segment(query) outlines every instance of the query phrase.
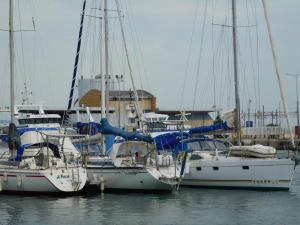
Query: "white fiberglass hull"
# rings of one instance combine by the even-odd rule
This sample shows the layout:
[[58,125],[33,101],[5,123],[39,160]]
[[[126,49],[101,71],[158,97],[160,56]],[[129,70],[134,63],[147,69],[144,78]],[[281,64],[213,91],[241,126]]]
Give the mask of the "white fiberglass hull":
[[24,193],[28,192],[33,193],[46,193],[75,192],[80,191],[84,186],[86,182],[87,178],[87,174],[85,169],[81,167],[77,168],[67,169],[50,169],[40,170],[26,169],[4,168],[6,169],[0,168],[0,190],[6,192],[15,192]]
[[292,179],[294,171],[295,163],[292,159],[254,159],[248,158],[219,156],[218,158],[214,157],[210,159],[191,160],[187,164],[188,168],[186,173],[181,184],[189,186],[196,186],[222,188],[270,189],[289,189]]
[[178,182],[174,179],[162,178],[158,177],[162,175],[157,173],[155,168],[132,167],[124,168],[112,167],[108,168],[92,167],[87,167],[88,177],[88,184],[93,185],[100,185],[103,181],[104,185],[104,189],[132,190],[149,191],[171,191]]

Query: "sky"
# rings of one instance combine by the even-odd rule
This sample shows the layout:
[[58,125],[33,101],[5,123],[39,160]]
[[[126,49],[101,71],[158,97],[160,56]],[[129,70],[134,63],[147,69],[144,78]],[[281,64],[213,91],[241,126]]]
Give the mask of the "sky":
[[[156,96],[158,107],[162,109],[210,109],[214,106],[224,110],[234,107],[232,62],[230,0],[120,0],[130,60],[133,67],[134,82],[137,88],[144,88]],[[21,103],[21,99],[24,94],[24,81],[26,84],[31,102],[44,104],[46,108],[59,108],[66,107],[69,92],[78,37],[79,24],[83,0],[14,0],[15,29],[33,30],[32,16],[34,20],[36,31],[15,32],[17,103]],[[257,0],[237,0],[237,14],[239,54],[240,92],[243,111],[249,107],[254,111],[265,106],[265,111],[278,109],[280,102],[280,95],[267,34],[261,1]],[[299,45],[300,35],[299,24],[300,0],[269,0],[270,21],[289,107],[289,111],[296,111],[296,101],[295,78],[287,77],[287,73],[300,73],[300,50]],[[79,76],[88,78],[99,74],[99,19],[90,16],[99,16],[99,10],[90,8],[99,8],[99,0],[87,0],[87,5]],[[126,63],[114,1],[109,0],[110,50],[110,74],[125,74],[125,87],[131,87],[128,70]],[[9,65],[8,34],[4,31],[0,31],[0,106],[9,105]],[[0,29],[8,29],[8,0],[0,0]],[[227,27],[212,24],[227,24]]]

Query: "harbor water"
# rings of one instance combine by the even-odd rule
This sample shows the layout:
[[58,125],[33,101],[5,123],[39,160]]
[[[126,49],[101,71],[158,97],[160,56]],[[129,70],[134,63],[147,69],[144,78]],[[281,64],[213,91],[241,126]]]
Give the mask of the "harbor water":
[[267,191],[233,190],[222,190],[198,188],[180,188],[180,190],[172,193],[155,194],[145,193],[94,193],[75,196],[42,196],[0,195],[0,213],[1,225],[28,224],[58,225],[93,224],[113,225],[117,224],[127,225],[156,225],[161,224],[165,225],[200,224],[211,225],[216,224],[271,225],[299,224],[300,218],[300,168],[297,167],[292,185],[290,191]]

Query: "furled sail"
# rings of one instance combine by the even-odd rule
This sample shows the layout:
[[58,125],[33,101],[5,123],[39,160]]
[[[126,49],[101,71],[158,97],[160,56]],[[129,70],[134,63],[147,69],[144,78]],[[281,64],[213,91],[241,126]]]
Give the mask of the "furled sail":
[[221,123],[220,123],[212,125],[204,126],[193,128],[188,131],[188,133],[192,135],[195,134],[202,134],[211,132],[215,131],[224,130],[228,130],[232,129],[227,125],[227,122],[223,122]]
[[106,118],[102,118],[100,122],[100,123],[91,122],[87,124],[88,123],[78,123],[76,124],[77,128],[81,129],[88,125],[90,129],[92,135],[99,133],[103,134],[108,135],[120,136],[126,140],[134,140],[148,142],[150,143],[153,142],[153,138],[151,136],[136,132],[129,132],[122,129],[111,126],[111,125]]

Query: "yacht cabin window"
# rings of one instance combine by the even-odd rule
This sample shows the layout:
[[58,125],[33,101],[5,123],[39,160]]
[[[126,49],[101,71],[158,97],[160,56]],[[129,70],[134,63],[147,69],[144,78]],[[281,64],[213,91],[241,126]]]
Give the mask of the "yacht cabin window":
[[214,143],[216,148],[219,150],[226,150],[226,148],[225,144],[221,142],[215,141]]
[[203,151],[204,150],[214,150],[215,148],[214,143],[211,141],[202,141],[200,143]]
[[187,147],[188,149],[193,151],[197,150],[201,150],[201,147],[198,141],[196,142],[189,142],[187,143]]
[[59,118],[29,118],[27,119],[19,119],[18,121],[20,125],[33,124],[38,124],[55,123],[59,123]]

